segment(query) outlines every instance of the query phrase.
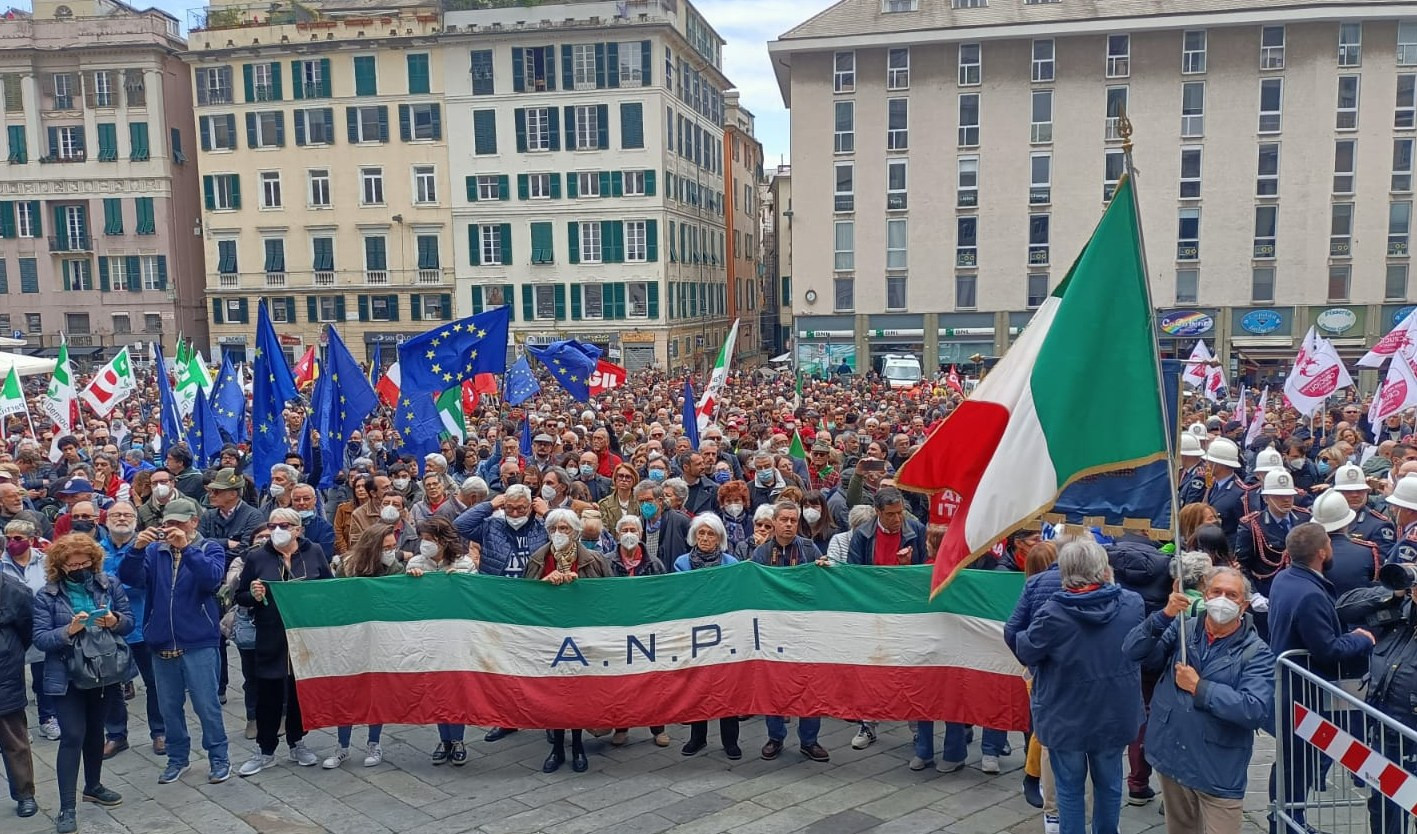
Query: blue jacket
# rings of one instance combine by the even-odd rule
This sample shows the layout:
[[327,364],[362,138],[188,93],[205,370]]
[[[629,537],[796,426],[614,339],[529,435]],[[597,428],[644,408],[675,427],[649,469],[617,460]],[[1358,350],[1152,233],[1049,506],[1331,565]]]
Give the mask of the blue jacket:
[[317,511],[313,517],[304,521],[304,537],[321,547],[327,564],[335,557],[334,530],[332,524],[328,521]]
[[[66,592],[58,585],[49,583],[35,595],[33,603],[33,634],[35,646],[45,653],[43,669],[43,688],[46,695],[62,695],[68,693],[69,681],[67,669],[67,657],[71,650],[72,637],[66,632],[75,613]],[[134,622],[126,595],[121,583],[106,574],[97,573],[85,584],[97,607],[107,607],[120,619],[113,631],[117,636],[125,636],[134,628]]]
[[1174,619],[1159,610],[1131,631],[1122,649],[1127,657],[1141,662],[1145,669],[1162,672],[1151,701],[1145,741],[1146,760],[1159,771],[1184,786],[1211,796],[1236,799],[1244,798],[1255,730],[1273,727],[1275,659],[1247,616],[1238,631],[1214,642],[1206,635],[1203,616],[1187,618],[1187,662],[1201,677],[1194,696],[1176,686],[1173,666],[1181,661],[1178,645],[1179,629]]
[[[771,537],[753,551],[752,559],[760,564],[779,567],[789,567],[797,565],[813,563],[823,556],[812,540],[798,535],[792,543],[785,548],[780,548],[775,538]],[[775,563],[773,557],[775,549],[781,552],[779,558]]]
[[[480,574],[499,576],[503,575],[511,556],[516,552],[515,535],[504,518],[493,518],[494,509],[490,501],[484,501],[468,509],[458,516],[455,522],[456,531],[465,539],[478,542],[482,547],[479,569]],[[548,537],[541,519],[533,515],[522,529],[526,531],[528,556],[548,542]]]
[[145,642],[155,651],[217,647],[220,641],[219,621],[220,615],[216,593],[224,579],[226,562],[224,542],[203,538],[198,533],[182,552],[174,573],[173,559],[165,542],[154,542],[143,551],[131,551],[119,564],[119,579],[126,585],[145,588],[147,600],[144,627]]
[[1344,631],[1336,610],[1334,586],[1324,576],[1302,565],[1293,565],[1281,571],[1274,577],[1269,596],[1269,618],[1270,646],[1276,657],[1296,648],[1310,652],[1310,669],[1316,674],[1329,680],[1360,676],[1367,668],[1366,660],[1373,647],[1372,642],[1362,635]]
[[[127,596],[135,625],[133,629],[125,638],[130,645],[144,642],[142,626],[145,615],[147,595],[146,586],[132,586],[124,585],[124,591]],[[106,554],[103,567],[105,574],[116,577],[123,558],[132,552],[133,540],[122,546],[115,545],[107,535],[102,535],[98,541],[104,549]]]
[[1020,661],[1035,671],[1031,699],[1036,733],[1044,747],[1066,752],[1117,751],[1131,743],[1144,719],[1139,663],[1122,655],[1122,646],[1129,632],[1144,619],[1144,605],[1140,596],[1117,585],[1110,585],[1077,594],[1061,589],[1037,610],[1027,630],[1016,636],[1015,652]]
[[[872,523],[860,527],[854,531],[850,540],[847,563],[859,565],[874,565],[875,538],[880,524]],[[919,522],[906,517],[902,526],[900,543],[902,548],[912,548],[910,564],[918,565],[926,562],[927,556],[925,546],[926,536],[924,526]]]
[[1035,614],[1052,596],[1062,588],[1061,575],[1056,563],[1045,570],[1028,578],[1013,612],[1004,625],[1004,638],[1009,649],[1017,655],[1016,642],[1017,636],[1028,629]]

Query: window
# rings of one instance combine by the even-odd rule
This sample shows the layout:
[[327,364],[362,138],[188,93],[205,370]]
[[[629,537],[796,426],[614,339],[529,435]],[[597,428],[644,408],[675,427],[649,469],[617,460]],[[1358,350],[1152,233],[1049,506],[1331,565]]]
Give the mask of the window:
[[1328,289],[1328,301],[1333,302],[1342,302],[1349,300],[1351,277],[1351,265],[1345,264],[1337,264],[1329,266]]
[[1050,214],[1030,214],[1029,222],[1028,262],[1030,266],[1041,266],[1049,264]]
[[1361,76],[1355,75],[1344,75],[1338,77],[1338,87],[1336,129],[1343,130],[1352,130],[1358,127],[1359,81]]
[[92,261],[85,259],[66,259],[61,262],[64,285],[64,290],[79,291],[91,291],[95,289],[93,280]]
[[1351,242],[1354,204],[1350,203],[1334,203],[1331,208],[1330,257],[1351,257]]
[[908,207],[907,192],[908,169],[907,160],[903,159],[889,159],[887,163],[887,203],[886,207],[888,211],[904,210]]
[[477,155],[489,155],[497,153],[496,114],[494,110],[473,110],[473,152]]
[[328,169],[313,169],[308,171],[308,181],[309,185],[308,198],[310,207],[327,207],[331,206],[330,183],[330,177]]
[[1205,82],[1189,82],[1182,84],[1181,132],[1182,138],[1197,138],[1204,135]]
[[977,218],[973,216],[957,217],[957,266],[977,266]]
[[295,77],[293,81],[295,98],[300,99],[314,99],[330,97],[329,59],[316,59],[314,60],[298,60],[294,62]]
[[491,95],[494,91],[494,69],[493,50],[474,50],[470,52],[470,70],[473,95]]
[[838,312],[849,312],[854,310],[854,278],[848,275],[835,275],[833,281],[834,298],[833,311]]
[[647,82],[643,74],[648,62],[648,54],[639,42],[623,42],[618,45],[618,70],[619,82],[621,86],[642,86]]
[[854,149],[854,102],[848,101],[835,102],[834,111],[834,153],[852,153]]
[[204,186],[207,190],[206,203],[209,209],[216,210],[234,210],[240,208],[240,196],[239,179],[237,174],[215,174],[204,178]]
[[52,83],[53,109],[60,110],[74,109],[74,96],[78,89],[77,79],[73,74],[65,73],[57,73],[52,76]]
[[599,148],[599,135],[600,131],[599,116],[599,106],[593,105],[583,105],[574,107],[574,132],[575,150],[591,150]]
[[594,89],[596,85],[597,64],[596,59],[596,44],[574,44],[571,49],[573,78],[575,89]]
[[600,185],[600,179],[599,172],[590,171],[588,172],[578,172],[574,174],[576,186],[576,194],[571,196],[578,196],[584,198],[594,198],[602,196]]
[[1045,205],[1051,202],[1051,152],[1035,152],[1030,154],[1030,180],[1029,201],[1030,205]]
[[907,309],[908,285],[908,276],[900,274],[886,276],[886,310],[903,310]]
[[1417,125],[1414,119],[1414,112],[1417,112],[1417,74],[1402,74],[1397,77],[1397,87],[1394,126],[1400,129],[1412,128]]
[[1393,170],[1391,186],[1391,191],[1403,193],[1412,191],[1413,154],[1414,144],[1414,139],[1395,139],[1393,153]]
[[1261,29],[1260,69],[1265,70],[1283,69],[1285,65],[1285,26],[1266,26]]
[[1284,78],[1267,78],[1261,80],[1260,93],[1259,133],[1278,133],[1282,128],[1283,86]]
[[1027,276],[1026,299],[1026,306],[1031,309],[1041,306],[1049,295],[1049,276],[1045,273],[1032,273]]
[[627,197],[634,196],[643,196],[647,195],[646,184],[646,170],[627,170],[622,172],[621,176],[623,183],[623,195]]
[[357,143],[366,142],[386,142],[388,138],[387,108],[383,106],[361,106],[346,109],[349,126],[350,140]]
[[28,333],[35,334],[43,333],[41,313],[25,313],[26,329]]
[[277,238],[266,238],[264,242],[264,270],[267,274],[267,286],[271,286],[272,280],[271,275],[277,275],[281,276],[278,280],[283,282],[286,269],[284,247],[284,240]]
[[129,313],[118,313],[112,315],[111,319],[113,332],[116,335],[128,335],[132,334],[131,317]]
[[1258,149],[1258,165],[1256,187],[1256,195],[1262,197],[1278,197],[1279,183],[1280,144],[1276,143],[1261,143]]
[[960,157],[957,161],[957,207],[966,208],[972,208],[978,206],[979,164],[979,158],[975,156]]
[[204,150],[226,151],[235,149],[236,144],[235,115],[217,115],[215,116],[202,116],[199,120],[199,128],[201,135],[201,140]]
[[513,57],[514,63],[519,57],[522,63],[521,67],[513,66],[513,84],[515,92],[555,90],[555,68],[554,47],[547,46],[519,49],[513,48]]
[[1338,67],[1356,67],[1361,65],[1361,49],[1362,27],[1361,23],[1341,23],[1339,27],[1338,60]]
[[334,143],[335,127],[333,119],[333,108],[311,108],[302,110],[296,109],[293,114],[297,145],[322,145]]
[[502,224],[485,224],[478,227],[479,235],[480,265],[501,265],[503,261],[502,236]]
[[1412,205],[1410,201],[1391,203],[1389,213],[1387,248],[1387,254],[1391,257],[1404,257],[1409,255],[1409,240],[1411,223]]
[[958,49],[958,80],[959,86],[976,86],[982,83],[982,62],[981,45],[977,43],[961,43]]
[[888,99],[887,151],[899,151],[908,149],[908,98]]
[[525,131],[526,147],[528,151],[542,151],[551,150],[551,108],[526,108],[525,113]]
[[892,91],[908,89],[910,85],[910,51],[908,47],[894,48],[888,50],[887,79],[887,89]]
[[196,77],[198,105],[229,104],[234,102],[232,82],[232,71],[230,66],[197,68],[195,72]]
[[1033,90],[1031,96],[1031,142],[1035,144],[1051,143],[1053,127],[1053,90]]
[[1055,77],[1055,41],[1051,39],[1037,39],[1032,41],[1031,78],[1033,82],[1052,82]]
[[1198,199],[1201,195],[1202,173],[1202,149],[1198,147],[1182,147],[1181,152],[1179,198],[1184,199]]
[[157,313],[143,313],[144,323],[144,333],[162,333],[161,315]]
[[1183,32],[1183,51],[1182,70],[1183,74],[1203,74],[1206,70],[1207,48],[1207,32],[1203,30],[1190,30]]
[[1125,153],[1119,149],[1107,149],[1104,154],[1104,184],[1103,199],[1104,203],[1111,201],[1117,185],[1125,171]]
[[439,104],[431,103],[420,103],[418,104],[400,105],[400,129],[401,139],[405,141],[441,140],[441,108]]
[[627,317],[632,318],[647,318],[650,312],[649,301],[652,286],[657,306],[658,285],[642,281],[627,283],[626,288],[628,301],[627,306]]
[[886,221],[886,269],[891,270],[904,269],[908,268],[908,226],[906,218],[893,218]]
[[280,172],[276,171],[265,171],[260,173],[260,179],[262,195],[262,202],[261,207],[265,209],[278,209],[282,207],[281,184]]
[[85,158],[84,131],[83,126],[66,126],[57,128],[49,128],[51,136],[51,152],[57,160],[66,161],[81,161]]
[[382,168],[366,167],[360,169],[361,179],[361,204],[366,205],[381,205],[385,202],[383,173]]
[[834,212],[854,212],[854,164],[850,162],[838,162],[835,166],[835,181]]
[[855,53],[850,51],[835,52],[834,59],[834,93],[848,93],[854,91],[855,79]]
[[1407,298],[1408,268],[1407,263],[1389,263],[1387,267],[1386,274],[1384,300],[1391,301],[1403,301]]
[[882,0],[882,13],[898,13],[916,11],[918,10],[918,0]]
[[333,296],[318,296],[316,310],[318,322],[335,322],[339,321],[338,315],[341,297]]
[[599,222],[582,222],[578,224],[579,234],[579,255],[582,263],[603,263],[602,226]]
[[433,204],[438,202],[435,170],[433,166],[413,166],[415,204]]
[[88,314],[80,313],[65,313],[66,331],[71,334],[86,335],[90,334],[90,323]]
[[377,65],[375,56],[354,56],[353,61],[355,80],[355,95],[360,96],[372,96],[378,94],[377,86]]
[[1255,212],[1253,251],[1253,259],[1272,259],[1276,257],[1276,249],[1277,205],[1270,204],[1256,207]]
[[1271,267],[1257,267],[1252,270],[1252,278],[1251,297],[1253,303],[1273,303],[1275,294],[1275,269]]
[[[377,277],[387,281],[387,242],[385,237],[380,235],[371,235],[364,237],[364,258],[366,272],[383,273]],[[366,282],[375,283],[377,279],[372,276],[366,275]]]
[[1354,190],[1356,157],[1356,140],[1338,140],[1335,144],[1335,156],[1333,186],[1333,193],[1337,195],[1352,194]]
[[534,315],[537,320],[556,320],[555,290],[560,289],[560,285],[539,285],[534,287]]
[[1199,259],[1199,234],[1200,208],[1183,208],[1179,210],[1177,256],[1177,261],[1193,261]]
[[502,187],[502,177],[498,175],[481,175],[473,178],[473,186],[475,190],[475,199],[479,201],[500,200],[504,198]]
[[1198,269],[1177,269],[1176,274],[1175,300],[1176,304],[1196,304],[1198,299]]
[[984,8],[988,6],[988,0],[952,0],[952,8],[957,9]]
[[645,262],[649,260],[648,236],[648,223],[643,220],[629,220],[624,222],[625,262]]
[[854,269],[854,222],[849,220],[839,220],[834,223],[834,271],[849,271]]
[[1417,21],[1404,21],[1398,23],[1397,36],[1397,65],[1402,66],[1417,66]]
[[959,94],[958,111],[958,134],[957,141],[959,147],[977,147],[980,142],[980,95],[977,93]]
[[1107,36],[1106,73],[1107,78],[1127,78],[1130,74],[1130,36],[1126,34],[1116,34]]
[[976,298],[977,276],[973,274],[957,274],[955,280],[956,307],[962,309],[972,309],[976,307]]

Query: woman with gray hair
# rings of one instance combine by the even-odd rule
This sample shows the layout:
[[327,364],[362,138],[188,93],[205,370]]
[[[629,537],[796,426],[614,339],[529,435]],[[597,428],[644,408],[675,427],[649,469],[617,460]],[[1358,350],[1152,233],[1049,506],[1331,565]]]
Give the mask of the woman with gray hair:
[[674,570],[680,572],[724,565],[736,564],[739,560],[725,551],[727,534],[720,518],[714,513],[703,513],[694,517],[689,526],[688,539],[691,550],[675,559]]
[[847,564],[851,537],[858,528],[874,523],[876,518],[875,508],[870,504],[861,504],[851,508],[848,514],[848,529],[832,536],[827,546],[826,558],[834,563],[841,564]]
[[664,501],[668,509],[687,513],[684,509],[688,496],[689,490],[688,483],[682,478],[675,477],[663,481],[663,489]]
[[1195,617],[1205,610],[1205,580],[1213,565],[1211,557],[1208,553],[1196,551],[1187,551],[1180,554],[1178,559],[1183,591],[1193,602],[1187,612]]
[[753,552],[764,542],[771,538],[773,531],[773,504],[767,503],[757,507],[753,514],[752,523],[752,535],[740,543],[734,550],[732,555],[739,561],[748,561],[752,559]]
[[[642,540],[643,524],[636,515],[624,515],[615,523],[616,545],[607,555],[612,575],[618,577],[629,577],[658,575],[666,573],[665,567],[657,557],[648,555],[644,549]],[[649,727],[657,747],[667,747],[670,743],[670,738],[663,725]],[[616,728],[609,742],[614,746],[623,746],[628,740],[628,728]]]

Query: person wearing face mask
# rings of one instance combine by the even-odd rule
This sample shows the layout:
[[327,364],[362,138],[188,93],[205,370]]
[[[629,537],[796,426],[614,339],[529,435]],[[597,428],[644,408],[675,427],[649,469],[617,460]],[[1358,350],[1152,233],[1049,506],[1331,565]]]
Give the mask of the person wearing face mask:
[[740,480],[729,480],[719,486],[715,496],[717,504],[714,510],[722,519],[727,536],[727,551],[741,558],[740,551],[746,542],[751,540],[753,530],[750,516],[748,512],[748,485]]
[[[335,577],[341,578],[358,577],[373,578],[405,573],[405,566],[398,558],[396,537],[391,526],[378,522],[365,529],[348,554],[337,560],[332,569]],[[334,754],[324,759],[321,766],[325,769],[336,769],[349,759],[353,726],[342,725],[337,728],[338,748]],[[364,767],[375,767],[383,761],[383,753],[380,742],[383,725],[369,725],[366,742],[366,754],[362,761]]]
[[[291,506],[291,493],[293,489],[300,481],[299,474],[295,468],[285,463],[272,465],[270,475],[270,482],[266,490],[267,496],[257,509],[262,516],[268,516],[271,511],[277,508],[287,508]],[[221,474],[220,469],[216,475]]]
[[[1188,594],[1172,592],[1167,604],[1131,630],[1123,645],[1124,655],[1161,674],[1150,704],[1153,712],[1167,717],[1147,724],[1145,744],[1147,758],[1160,778],[1168,834],[1181,834],[1240,831],[1243,823],[1243,805],[1255,731],[1272,729],[1274,713],[1274,657],[1246,614],[1250,589],[1244,574],[1230,566],[1210,568],[1203,581],[1204,611],[1198,615],[1187,614],[1193,602]],[[1185,617],[1185,661],[1181,652],[1181,632],[1177,619]]]
[[584,451],[579,454],[576,477],[588,487],[592,501],[599,502],[612,492],[612,484],[610,478],[599,474],[599,460],[595,451]]
[[[166,747],[163,719],[159,707],[151,653],[144,639],[142,627],[146,609],[146,588],[139,586],[124,586],[136,626],[125,638],[130,648],[135,675],[140,675],[144,683],[146,714],[154,755],[165,755]],[[105,551],[104,571],[115,577],[121,561],[128,556],[136,545],[137,532],[137,510],[128,501],[118,501],[108,509],[106,534],[97,539]],[[104,759],[110,758],[129,747],[127,697],[131,697],[132,681],[125,685],[125,698],[111,699],[106,718],[107,741],[104,746]]]
[[647,554],[657,558],[667,566],[689,549],[688,533],[689,518],[682,513],[670,510],[666,504],[665,491],[662,485],[646,479],[637,485],[634,492],[638,514],[644,526],[642,541]]
[[154,469],[149,476],[150,496],[139,507],[139,531],[161,526],[163,510],[169,501],[178,494],[173,484],[171,473],[164,469]]
[[799,535],[811,539],[821,553],[826,553],[832,538],[837,532],[833,521],[827,510],[827,501],[820,491],[807,492],[802,501],[802,511],[800,522]]
[[328,562],[335,556],[333,527],[319,511],[316,489],[310,484],[302,483],[295,486],[291,491],[291,508],[297,512],[301,519],[305,537],[320,546]]
[[[40,549],[41,539],[34,524],[22,518],[10,520],[4,527],[6,542],[5,551],[0,556],[0,573],[22,581],[34,594],[43,589],[46,582],[45,553]],[[43,652],[31,644],[25,657],[31,673],[31,684],[37,708],[40,735],[51,741],[58,740],[61,736],[52,698],[45,693],[43,686]]]
[[272,510],[268,523],[270,537],[265,547],[248,552],[234,597],[237,604],[250,608],[256,626],[255,658],[257,742],[259,750],[237,770],[241,777],[250,777],[275,764],[275,753],[279,743],[282,717],[290,761],[302,766],[312,766],[319,761],[303,740],[305,734],[293,675],[290,671],[289,651],[284,624],[276,600],[269,593],[268,585],[277,582],[326,579],[333,575],[320,547],[305,537],[299,513],[289,507]]
[[755,511],[757,507],[774,503],[777,496],[787,485],[775,467],[772,452],[760,451],[753,455],[751,462],[751,471],[752,479],[749,483],[749,507]]
[[390,490],[404,497],[404,506],[411,507],[422,498],[422,488],[414,479],[408,467],[403,464],[398,464],[390,469]]
[[[419,538],[416,554],[408,561],[407,574],[413,577],[421,577],[427,573],[469,574],[478,572],[478,567],[467,553],[462,538],[446,519],[435,517],[425,521],[416,527]],[[436,766],[448,763],[460,767],[466,764],[465,724],[438,723],[439,742],[431,755],[432,764]],[[386,549],[383,557],[389,556]],[[510,731],[502,731],[503,736]]]

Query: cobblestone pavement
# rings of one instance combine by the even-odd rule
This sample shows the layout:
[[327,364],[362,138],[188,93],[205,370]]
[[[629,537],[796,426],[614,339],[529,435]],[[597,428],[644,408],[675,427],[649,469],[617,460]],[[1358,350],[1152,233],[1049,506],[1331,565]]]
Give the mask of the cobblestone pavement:
[[[923,834],[927,832],[1042,834],[1041,815],[1021,798],[1022,737],[1011,733],[1014,754],[1002,760],[1004,773],[992,776],[978,770],[978,744],[971,746],[969,766],[953,774],[908,771],[912,737],[907,724],[882,725],[880,740],[863,752],[849,748],[856,725],[830,719],[823,724],[821,743],[831,751],[831,763],[814,764],[798,754],[793,737],[778,761],[760,761],[756,752],[766,738],[761,718],[743,724],[743,761],[726,761],[711,723],[709,751],[687,760],[679,752],[688,728],[671,726],[672,746],[657,749],[645,729],[632,730],[630,744],[617,748],[587,735],[590,771],[579,775],[566,766],[551,776],[539,772],[548,748],[540,731],[522,731],[489,745],[478,728],[468,727],[469,760],[465,767],[432,766],[427,755],[437,737],[433,727],[386,727],[384,734],[385,763],[364,769],[360,752],[338,770],[296,766],[279,750],[279,765],[246,780],[234,775],[227,784],[207,785],[205,760],[197,760],[179,783],[158,786],[159,759],[152,754],[139,706],[129,723],[135,746],[104,763],[104,784],[123,794],[124,804],[111,810],[80,802],[80,832],[147,834],[318,834],[378,834],[419,829],[446,834],[531,834],[654,834],[658,832],[758,834]],[[0,831],[13,834],[51,832],[58,802],[53,769],[58,744],[37,736],[34,745],[41,814],[25,821],[14,817],[12,803],[0,810]],[[1247,834],[1261,831],[1271,739],[1262,736],[1251,772]],[[239,687],[225,710],[234,769],[249,756]],[[1145,807],[1124,807],[1122,834],[1164,830],[1156,801]],[[333,730],[312,732],[307,742],[322,758],[335,748]],[[355,748],[365,740],[362,728],[355,728]]]

